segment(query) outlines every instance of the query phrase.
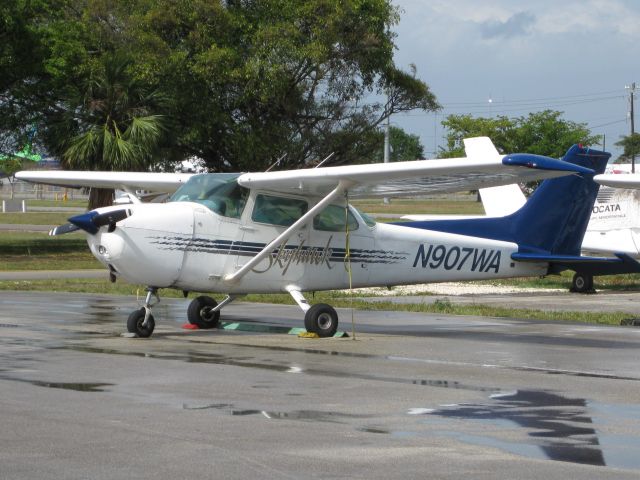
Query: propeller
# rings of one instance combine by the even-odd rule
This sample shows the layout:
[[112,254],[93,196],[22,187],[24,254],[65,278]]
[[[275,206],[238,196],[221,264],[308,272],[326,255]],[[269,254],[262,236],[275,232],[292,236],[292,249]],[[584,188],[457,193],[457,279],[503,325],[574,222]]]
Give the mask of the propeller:
[[79,230],[79,227],[71,223],[68,223],[54,228],[48,232],[48,236],[53,236],[60,235],[68,233]]
[[128,209],[121,209],[100,213],[95,210],[88,212],[69,218],[69,223],[56,227],[49,232],[51,236],[64,234],[79,230],[83,230],[92,235],[97,233],[100,227],[108,225],[108,232],[113,232],[116,227],[116,223],[130,216],[132,211]]

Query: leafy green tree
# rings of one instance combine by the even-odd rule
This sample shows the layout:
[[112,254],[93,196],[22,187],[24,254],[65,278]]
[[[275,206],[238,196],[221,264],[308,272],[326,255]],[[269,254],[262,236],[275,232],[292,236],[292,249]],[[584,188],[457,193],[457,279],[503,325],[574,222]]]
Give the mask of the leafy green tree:
[[[145,84],[133,77],[130,70],[133,61],[122,53],[104,57],[103,71],[90,80],[81,102],[74,98],[69,99],[68,112],[72,113],[67,120],[67,131],[77,130],[77,134],[69,138],[62,138],[58,148],[62,153],[63,165],[72,169],[133,171],[147,170],[153,161],[153,156],[158,150],[163,131],[162,116],[150,113],[158,109],[162,101],[157,92],[149,92]],[[89,209],[111,204],[113,190],[92,189],[89,200]]]
[[634,154],[637,158],[640,154],[640,133],[635,133],[632,135],[622,136],[621,140],[620,140],[614,144],[617,146],[623,147],[623,152],[620,156],[615,162],[618,163],[630,162]]
[[[160,1],[136,24],[144,26],[144,34],[136,34],[157,52],[168,52],[170,70],[157,70],[163,86],[182,108],[177,113],[177,141],[188,153],[204,158],[211,169],[262,169],[286,152],[286,166],[295,167],[323,158],[334,151],[333,163],[358,162],[371,156],[377,147],[371,141],[378,127],[388,114],[415,108],[436,109],[435,99],[424,83],[393,66],[393,35],[389,27],[398,20],[397,13],[388,0],[311,0],[304,2],[277,0],[270,2],[233,1],[224,6],[196,0],[193,5],[197,16],[169,1]],[[145,55],[149,60],[148,72],[167,63]],[[373,94],[388,95],[388,102],[365,102]]]
[[562,112],[547,110],[512,119],[502,116],[495,118],[474,118],[469,115],[452,115],[446,118],[442,123],[447,129],[447,147],[440,152],[440,157],[455,157],[464,156],[464,148],[462,140],[467,137],[484,136],[490,137],[498,150],[504,153],[530,153],[559,158],[563,156],[571,145],[578,143],[589,145],[597,144],[600,140],[599,136],[592,135],[586,125],[562,119]]
[[[418,135],[410,134],[406,133],[403,129],[395,126],[390,126],[389,133],[390,154],[389,161],[410,161],[424,158],[424,147],[421,143]],[[384,157],[384,132],[382,131],[377,134],[378,140],[378,151],[373,158],[373,162],[382,162]]]
[[[149,91],[159,90],[170,102],[159,109],[149,109],[145,116],[163,114],[167,126],[157,161],[182,159],[194,155],[205,159],[210,170],[261,170],[286,152],[286,167],[294,168],[315,162],[334,151],[333,163],[369,161],[378,149],[377,130],[388,115],[417,108],[431,110],[439,107],[427,84],[417,78],[415,69],[405,73],[393,63],[394,35],[391,29],[400,16],[390,0],[308,0],[304,2],[236,0],[219,1],[195,0],[180,3],[173,0],[7,0],[0,8],[2,21],[12,21],[6,49],[0,47],[0,73],[11,70],[7,81],[0,79],[0,133],[6,138],[27,125],[37,123],[39,139],[50,153],[62,156],[61,141],[88,132],[80,127],[87,121],[69,122],[78,110],[87,115],[87,105],[81,101],[89,83],[104,71],[105,58],[125,49],[135,61],[128,68],[129,74]],[[29,60],[20,66],[21,57]]]
[[10,198],[13,199],[14,195],[15,173],[21,170],[31,168],[34,163],[34,160],[14,155],[0,155],[0,178],[6,177],[9,182],[11,191],[10,194]]

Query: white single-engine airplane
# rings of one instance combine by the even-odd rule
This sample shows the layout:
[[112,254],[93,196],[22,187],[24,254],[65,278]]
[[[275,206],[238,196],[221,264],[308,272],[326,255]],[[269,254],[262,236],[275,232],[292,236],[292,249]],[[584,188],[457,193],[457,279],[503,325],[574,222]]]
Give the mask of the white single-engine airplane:
[[[103,207],[68,219],[71,223],[52,230],[51,235],[83,229],[93,255],[108,268],[112,280],[121,277],[132,283],[148,285],[144,307],[132,312],[126,324],[129,331],[145,338],[151,335],[155,325],[152,308],[160,288],[172,288],[190,292],[216,292],[228,295],[219,303],[207,296],[199,296],[190,303],[187,313],[189,322],[205,329],[218,326],[221,309],[239,296],[250,293],[289,293],[305,313],[305,329],[322,337],[335,334],[339,321],[335,309],[326,304],[309,305],[302,292],[376,286],[543,275],[585,264],[600,268],[639,271],[640,264],[623,255],[607,259],[580,257],[580,245],[598,189],[591,177],[603,171],[610,154],[573,146],[562,160],[526,154],[517,154],[347,166],[260,173],[191,175],[100,172],[20,172],[15,177],[28,181],[67,186],[111,187],[127,190],[175,190],[168,203]],[[410,194],[465,190],[551,177],[543,183],[523,208],[508,217],[437,222],[411,222],[403,224],[377,224],[348,204],[348,199],[360,196]]]

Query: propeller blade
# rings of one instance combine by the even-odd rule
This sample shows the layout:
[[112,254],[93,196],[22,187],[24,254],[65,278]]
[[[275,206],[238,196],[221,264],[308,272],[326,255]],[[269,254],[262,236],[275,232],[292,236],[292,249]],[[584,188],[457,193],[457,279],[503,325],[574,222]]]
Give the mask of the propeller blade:
[[102,226],[109,225],[110,227],[109,231],[113,231],[117,222],[126,218],[129,216],[130,212],[128,209],[122,209],[99,214],[93,217],[92,221],[98,228]]
[[91,211],[86,213],[69,218],[68,220],[77,227],[91,234],[97,233],[100,227],[108,225],[109,227],[108,231],[111,232],[115,230],[115,226],[117,222],[126,218],[132,213],[129,209],[120,209],[99,214],[95,211]]
[[51,236],[61,235],[64,234],[79,230],[79,227],[71,223],[69,223],[56,227],[49,231],[48,235]]

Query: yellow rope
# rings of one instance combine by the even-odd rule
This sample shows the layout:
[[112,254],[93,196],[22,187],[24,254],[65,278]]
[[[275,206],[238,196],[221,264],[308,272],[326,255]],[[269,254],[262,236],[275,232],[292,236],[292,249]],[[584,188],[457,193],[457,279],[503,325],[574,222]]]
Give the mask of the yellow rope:
[[346,236],[345,241],[345,265],[347,269],[349,282],[349,293],[351,313],[352,331],[352,339],[356,340],[355,325],[353,303],[352,280],[352,274],[350,250],[350,235],[349,224],[348,207],[349,203],[348,198],[348,191],[345,191],[345,232]]

